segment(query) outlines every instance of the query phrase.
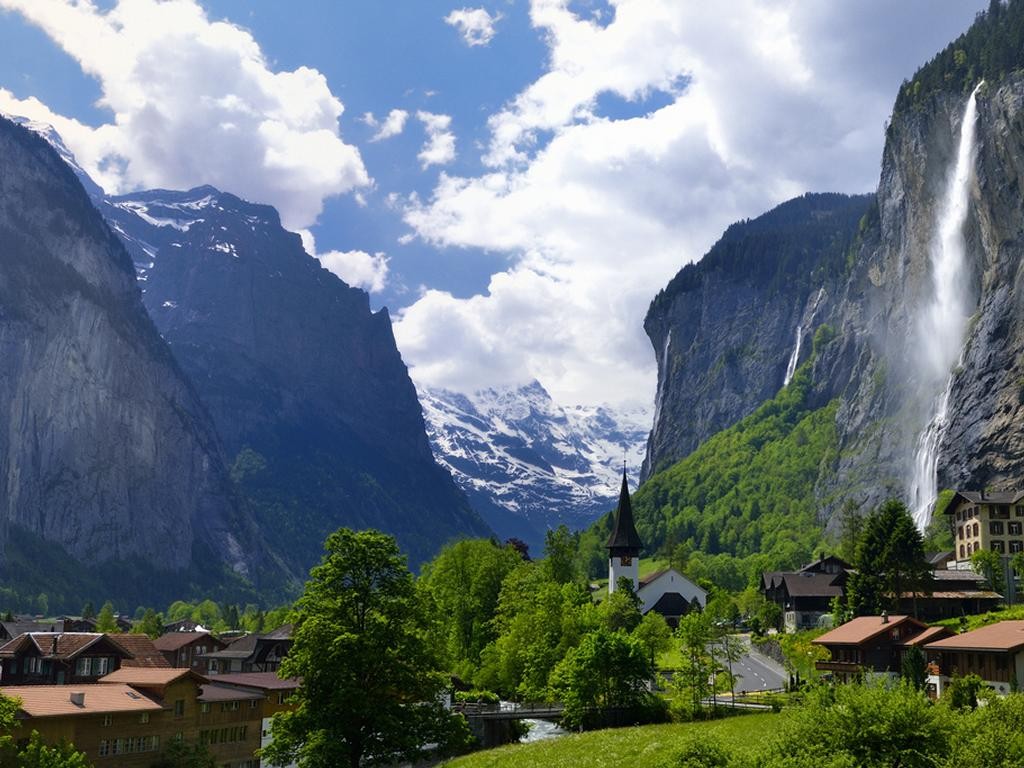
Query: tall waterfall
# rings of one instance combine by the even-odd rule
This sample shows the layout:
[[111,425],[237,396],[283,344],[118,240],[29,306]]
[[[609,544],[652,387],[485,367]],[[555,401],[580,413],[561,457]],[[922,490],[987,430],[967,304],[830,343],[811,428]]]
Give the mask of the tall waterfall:
[[796,328],[796,334],[795,345],[788,362],[784,380],[783,387],[788,386],[794,375],[798,364],[802,338],[802,327],[798,324]]
[[[663,400],[664,394],[668,384],[669,373],[667,368],[669,352],[671,341],[671,328],[667,333],[663,348],[659,373],[659,380],[656,395],[652,430],[658,430],[659,424],[660,412]],[[648,453],[650,452],[650,448],[648,448]]]
[[975,148],[976,98],[980,82],[968,99],[962,120],[956,162],[949,179],[943,203],[938,216],[938,235],[930,250],[934,294],[919,318],[917,341],[922,354],[922,380],[936,390],[944,381],[945,385],[935,398],[931,419],[919,437],[909,495],[916,525],[923,531],[930,521],[931,510],[937,495],[937,469],[940,445],[948,423],[948,411],[953,382],[952,368],[961,358],[968,316],[966,297],[966,244],[963,231],[969,208],[970,183],[973,171]]

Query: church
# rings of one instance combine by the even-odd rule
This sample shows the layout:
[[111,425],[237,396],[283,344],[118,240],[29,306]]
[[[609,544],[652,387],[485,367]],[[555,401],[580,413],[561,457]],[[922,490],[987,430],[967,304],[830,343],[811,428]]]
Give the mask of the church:
[[609,551],[609,594],[615,592],[619,578],[628,578],[641,602],[642,615],[654,610],[663,616],[671,627],[677,626],[680,617],[693,610],[702,610],[707,604],[707,592],[672,568],[658,570],[640,579],[639,574],[639,558],[643,545],[635,526],[626,473],[624,468],[619,500],[613,522],[613,527],[606,546]]

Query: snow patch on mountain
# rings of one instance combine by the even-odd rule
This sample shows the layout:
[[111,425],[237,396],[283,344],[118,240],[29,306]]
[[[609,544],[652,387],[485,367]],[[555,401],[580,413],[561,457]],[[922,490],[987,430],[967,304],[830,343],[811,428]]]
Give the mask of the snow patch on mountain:
[[478,511],[499,535],[523,538],[538,554],[546,531],[563,523],[576,530],[585,527],[615,505],[624,458],[629,472],[635,477],[643,460],[647,435],[650,427],[650,412],[642,407],[620,412],[606,407],[561,407],[537,381],[521,388],[489,389],[469,394],[420,387],[419,392],[429,438],[437,460],[450,471]]

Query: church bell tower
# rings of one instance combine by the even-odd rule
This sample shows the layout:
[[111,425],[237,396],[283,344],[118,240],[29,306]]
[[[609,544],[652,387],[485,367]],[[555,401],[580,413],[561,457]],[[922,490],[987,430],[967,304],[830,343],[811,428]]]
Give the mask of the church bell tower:
[[615,591],[617,580],[622,577],[630,579],[636,591],[639,587],[638,567],[639,555],[643,546],[635,527],[627,481],[626,472],[624,467],[619,500],[613,523],[613,529],[606,546],[609,551],[609,595]]

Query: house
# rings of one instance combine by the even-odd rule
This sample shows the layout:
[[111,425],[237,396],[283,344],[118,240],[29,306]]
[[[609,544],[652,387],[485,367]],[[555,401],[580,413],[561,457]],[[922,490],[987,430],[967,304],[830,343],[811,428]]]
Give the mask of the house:
[[289,698],[299,686],[299,681],[295,679],[282,679],[273,672],[227,674],[218,676],[215,681],[218,686],[238,688],[242,690],[259,691],[263,697],[260,701],[261,731],[260,749],[264,748],[271,743],[271,720],[275,713],[290,709]]
[[675,627],[681,617],[693,610],[701,611],[707,602],[707,592],[674,569],[666,568],[654,572],[640,579],[637,595],[641,601],[641,613],[646,614],[651,611],[661,614],[670,626]]
[[813,644],[826,648],[831,654],[831,660],[815,662],[816,669],[831,674],[834,680],[849,682],[871,675],[895,676],[900,673],[903,656],[915,639],[931,629],[927,625],[909,616],[883,614],[879,616],[864,616],[855,618],[812,640]]
[[818,559],[796,571],[766,572],[762,574],[761,591],[765,598],[779,606],[783,619],[783,628],[788,631],[817,627],[820,619],[831,612],[832,600],[843,595],[848,575],[852,568],[849,564],[834,555]]
[[929,688],[937,696],[941,696],[952,678],[974,674],[979,676],[991,688],[1001,694],[1024,688],[1024,620],[1002,622],[928,643],[925,647],[926,656],[930,663]]
[[982,549],[987,549],[1008,556],[1024,551],[1024,492],[1019,491],[1003,492],[988,492],[958,491],[946,507],[945,514],[949,516],[954,532],[955,556],[957,567],[968,568],[972,554]]
[[210,675],[258,672],[274,672],[280,667],[280,663],[290,650],[292,625],[286,624],[269,633],[260,635],[250,634],[237,638],[219,650],[207,653],[204,657]]
[[0,647],[0,682],[5,685],[57,685],[90,683],[119,668],[124,661],[132,659],[132,654],[107,635],[98,633],[63,633],[33,632],[23,634]]
[[663,615],[671,626],[677,626],[680,617],[692,610],[702,610],[707,601],[707,592],[674,569],[668,568],[651,573],[642,580],[639,577],[639,556],[643,546],[634,523],[627,477],[624,469],[617,508],[613,518],[613,527],[605,548],[609,549],[609,568],[608,589],[610,595],[616,591],[619,578],[625,578],[632,582],[633,588],[642,603],[640,611],[644,614],[653,611]]
[[896,608],[897,613],[909,613],[925,621],[935,621],[994,610],[1003,600],[1003,596],[987,588],[984,577],[971,570],[942,569],[932,571],[930,580],[924,592],[903,592]]
[[202,673],[208,672],[207,654],[220,650],[226,647],[225,643],[208,632],[204,631],[194,632],[173,632],[162,635],[153,641],[155,648],[162,653],[170,666],[178,668],[192,668]]

